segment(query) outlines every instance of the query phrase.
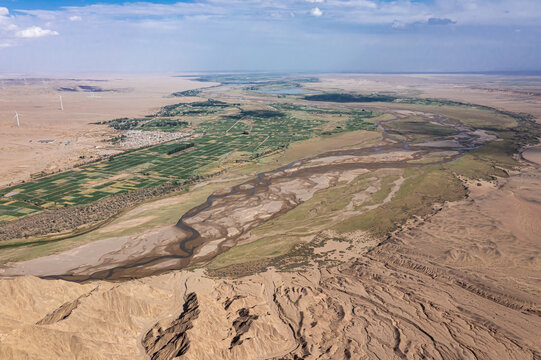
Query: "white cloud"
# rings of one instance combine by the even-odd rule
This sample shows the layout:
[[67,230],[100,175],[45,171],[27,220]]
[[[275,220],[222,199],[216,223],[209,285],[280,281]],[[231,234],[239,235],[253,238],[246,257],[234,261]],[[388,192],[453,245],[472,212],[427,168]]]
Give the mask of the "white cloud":
[[73,15],[75,16],[71,16],[70,15],[69,20],[73,22],[74,21],[81,21],[82,19],[82,17],[77,15]]
[[28,28],[21,30],[16,33],[16,36],[22,38],[37,38],[47,36],[55,35],[59,35],[59,33],[53,30],[47,29],[42,29],[41,27],[37,26],[33,26]]
[[[426,21],[429,18],[451,19],[461,25],[538,25],[541,11],[541,0],[434,0],[429,2],[408,0],[299,0],[196,0],[188,2],[179,2],[172,4],[159,4],[142,1],[119,4],[98,4],[66,7],[59,10],[17,10],[17,16],[23,14],[42,19],[61,17],[79,16],[88,21],[103,20],[134,22],[148,20],[159,21],[161,17],[179,20],[201,16],[213,16],[220,19],[229,19],[237,21],[243,19],[252,20],[255,13],[270,16],[283,11],[287,16],[290,12],[302,13],[306,11],[303,5],[325,3],[325,15],[328,20],[340,23],[357,23],[365,25],[390,25],[396,20],[407,25]],[[314,15],[320,12],[315,8],[310,11]],[[274,16],[275,20],[285,18]]]
[[13,31],[17,29],[17,27],[13,22],[8,9],[4,7],[0,7],[0,38],[5,37],[6,37],[5,34],[1,34],[4,32],[8,32]]
[[366,0],[358,0],[356,3],[357,6],[360,7],[368,8],[372,9],[376,9],[378,6],[375,2]]
[[392,28],[395,29],[405,29],[406,27],[407,26],[403,23],[397,20],[394,20],[391,25]]
[[316,7],[310,11],[311,15],[316,16],[314,17],[319,17],[323,15],[323,12],[317,7]]

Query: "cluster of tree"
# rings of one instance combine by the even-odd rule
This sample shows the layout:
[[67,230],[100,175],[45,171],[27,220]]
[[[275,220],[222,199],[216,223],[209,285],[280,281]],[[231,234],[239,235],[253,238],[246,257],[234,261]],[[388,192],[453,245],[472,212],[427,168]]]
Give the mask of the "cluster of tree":
[[368,122],[367,122],[360,116],[356,115],[352,115],[346,122],[346,130],[350,131],[359,130],[375,130],[378,126],[372,123]]
[[130,119],[126,117],[122,117],[124,118],[118,118],[111,120],[101,121],[90,123],[91,124],[101,125],[104,124],[109,124],[115,122],[122,122]]
[[175,119],[156,119],[147,123],[141,124],[141,127],[187,127],[190,125],[189,122],[183,120]]
[[271,147],[260,150],[252,153],[250,157],[251,161],[252,160],[265,156],[278,150],[284,150],[288,148],[290,144],[286,144],[275,147]]
[[134,128],[138,126],[140,122],[149,120],[148,118],[138,119],[130,119],[125,117],[123,118],[119,118],[111,120],[92,123],[93,124],[103,125],[107,125],[117,130],[129,130]]
[[234,105],[225,102],[212,99],[207,99],[209,100],[190,103],[181,103],[164,106],[155,116],[162,116],[167,117],[180,115],[197,114],[201,113],[216,110],[213,108],[222,108]]
[[339,102],[343,103],[354,102],[392,102],[398,99],[396,97],[388,95],[373,94],[367,95],[356,94],[338,93],[326,93],[324,94],[319,94],[304,96],[305,100],[314,101]]
[[171,95],[175,97],[191,97],[198,96],[201,92],[201,90],[193,89],[194,90],[189,90],[177,92],[172,93]]
[[344,126],[338,125],[333,130],[329,131],[325,131],[320,134],[323,135],[330,135],[343,132],[345,131],[366,130],[372,131],[376,129],[378,125],[371,123],[364,120],[363,116],[359,115],[353,115],[345,122]]
[[[109,126],[117,130],[130,130],[135,128],[152,127],[156,127],[160,128],[163,127],[167,128],[176,127],[187,127],[191,124],[186,121],[178,119],[162,119],[154,117],[147,117],[145,118],[137,118],[133,119],[125,118],[119,118],[107,121],[98,122],[93,124],[104,124]],[[116,142],[123,139],[117,138],[113,138],[112,141]]]
[[127,138],[126,135],[122,134],[123,135],[116,136],[108,140],[112,143],[115,144],[119,142],[121,142]]
[[246,117],[263,118],[267,118],[282,117],[285,115],[283,112],[272,110],[242,110],[240,114],[240,118]]
[[118,122],[112,122],[108,125],[116,130],[129,130],[134,128],[138,126],[140,121],[142,121],[139,119],[131,119],[127,120]]
[[209,99],[205,101],[195,102],[187,104],[185,104],[194,107],[210,106],[225,107],[229,106],[230,105],[226,102],[221,101],[212,99]]
[[171,155],[178,152],[182,151],[189,148],[194,147],[195,144],[192,142],[188,143],[182,143],[178,145],[172,149],[167,152],[167,155]]

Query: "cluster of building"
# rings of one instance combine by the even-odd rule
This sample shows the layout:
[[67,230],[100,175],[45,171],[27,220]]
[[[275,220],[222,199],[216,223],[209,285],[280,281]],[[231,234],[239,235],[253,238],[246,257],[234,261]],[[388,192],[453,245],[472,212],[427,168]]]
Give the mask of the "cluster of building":
[[176,140],[187,140],[192,138],[193,134],[190,132],[169,132],[153,131],[133,130],[130,130],[123,132],[122,140],[119,143],[120,146],[124,148],[136,148],[149,146],[154,145],[165,142]]

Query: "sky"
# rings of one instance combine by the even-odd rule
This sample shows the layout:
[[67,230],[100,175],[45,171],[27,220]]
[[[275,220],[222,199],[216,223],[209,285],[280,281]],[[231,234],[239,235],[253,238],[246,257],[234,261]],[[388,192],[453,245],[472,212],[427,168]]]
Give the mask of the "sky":
[[0,0],[0,73],[25,73],[169,72],[244,71],[289,72],[422,72],[541,71],[541,0],[189,0],[183,1],[47,0]]

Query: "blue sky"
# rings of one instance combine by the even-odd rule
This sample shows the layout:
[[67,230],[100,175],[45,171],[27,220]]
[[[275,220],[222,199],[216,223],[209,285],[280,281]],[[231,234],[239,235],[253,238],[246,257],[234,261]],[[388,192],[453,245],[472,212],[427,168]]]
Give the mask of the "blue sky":
[[398,72],[407,71],[512,71],[541,70],[541,1],[537,0],[304,0],[227,0],[153,1],[74,0],[70,1],[0,0],[0,73],[148,72],[217,71]]
[[[0,4],[6,7],[15,9],[17,8],[31,10],[31,9],[56,10],[69,6],[71,7],[76,6],[85,6],[95,4],[119,4],[140,2],[142,1],[128,1],[106,0],[97,1],[89,0],[74,0],[70,1],[56,0],[0,0]],[[148,3],[167,4],[174,4],[180,2],[190,2],[191,0],[187,1],[171,0],[164,0],[160,1],[149,0]]]

